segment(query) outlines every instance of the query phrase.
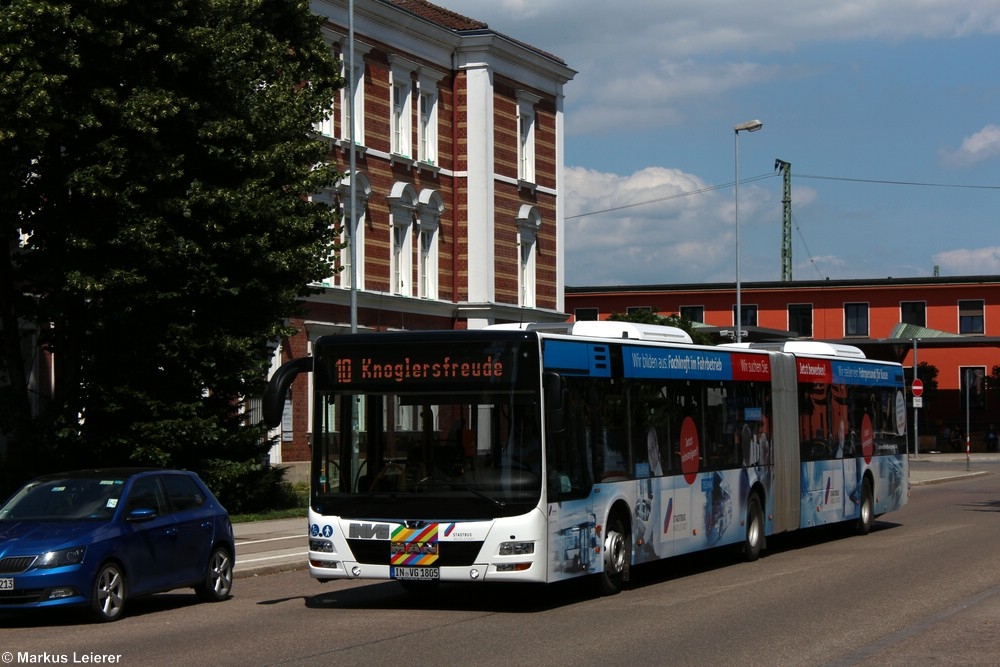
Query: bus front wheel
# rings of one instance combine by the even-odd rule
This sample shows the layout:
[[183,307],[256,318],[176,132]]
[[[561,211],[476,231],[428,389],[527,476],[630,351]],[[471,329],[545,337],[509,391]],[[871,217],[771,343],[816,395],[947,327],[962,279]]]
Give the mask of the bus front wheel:
[[609,517],[605,534],[603,553],[603,571],[597,577],[599,592],[604,595],[611,595],[619,593],[622,589],[630,557],[630,540],[626,532],[625,524],[619,515],[614,514]]

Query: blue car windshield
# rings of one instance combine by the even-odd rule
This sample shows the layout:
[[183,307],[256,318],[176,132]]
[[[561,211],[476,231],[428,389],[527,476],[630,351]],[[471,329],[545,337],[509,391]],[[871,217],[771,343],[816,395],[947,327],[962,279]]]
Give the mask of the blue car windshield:
[[30,483],[17,492],[0,510],[0,520],[56,520],[65,519],[78,520],[82,519],[107,520],[113,515],[123,491],[125,480],[120,478],[88,478],[51,479]]

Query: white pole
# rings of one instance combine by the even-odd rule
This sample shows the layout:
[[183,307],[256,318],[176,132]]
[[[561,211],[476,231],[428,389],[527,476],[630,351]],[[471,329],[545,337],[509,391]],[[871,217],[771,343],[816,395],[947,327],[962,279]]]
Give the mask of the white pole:
[[735,142],[735,171],[734,194],[735,239],[736,259],[735,268],[736,266],[736,312],[735,321],[736,335],[735,340],[738,344],[742,342],[742,320],[741,297],[740,254],[739,197],[739,129],[734,130]]
[[971,379],[971,368],[966,368],[965,374],[966,384],[966,429],[965,438],[967,462],[967,471],[970,467],[970,408],[972,388]]
[[740,260],[740,237],[739,214],[739,135],[740,131],[756,132],[764,126],[760,120],[753,120],[734,126],[735,144],[735,176],[734,191],[736,263],[736,333],[735,340],[738,344],[742,342],[742,318]]
[[357,264],[358,253],[356,246],[357,233],[356,224],[358,219],[356,205],[356,134],[355,130],[357,123],[355,101],[355,83],[354,0],[349,0],[348,15],[349,28],[348,51],[348,99],[350,124],[349,133],[349,162],[350,166],[349,201],[350,210],[348,223],[349,237],[350,272],[350,327],[351,333],[356,333],[358,324],[357,303],[357,281],[358,277]]
[[[349,162],[350,166],[349,201],[350,211],[349,215],[350,291],[350,333],[356,333],[358,328],[358,291],[357,286],[358,276],[357,263],[358,253],[356,245],[358,216],[356,202],[357,177],[356,170],[356,129],[357,124],[355,100],[355,67],[354,0],[349,0],[348,11],[349,34],[348,45],[348,83],[349,91],[348,98],[350,123],[349,134]],[[360,467],[360,430],[358,406],[358,397],[349,396],[351,428],[350,440],[351,452],[351,480],[357,480]]]
[[[913,410],[914,432],[914,460],[917,460],[919,453],[919,429],[918,420],[919,410],[915,404]],[[917,356],[918,352],[918,338],[913,338],[913,382],[916,382],[917,378],[918,364]]]

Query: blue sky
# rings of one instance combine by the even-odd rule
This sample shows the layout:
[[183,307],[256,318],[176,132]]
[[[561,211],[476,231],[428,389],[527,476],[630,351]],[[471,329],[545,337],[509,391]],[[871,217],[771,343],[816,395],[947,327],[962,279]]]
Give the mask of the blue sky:
[[568,285],[621,285],[734,281],[736,244],[734,206],[735,124],[760,118],[763,130],[739,135],[740,173],[739,206],[742,281],[781,279],[782,177],[773,171],[775,158],[791,163],[793,279],[931,276],[937,265],[941,276],[1000,274],[1000,0],[839,0],[832,2],[681,0],[437,0],[438,4],[489,24],[492,29],[562,57],[578,74],[566,87],[565,188]]

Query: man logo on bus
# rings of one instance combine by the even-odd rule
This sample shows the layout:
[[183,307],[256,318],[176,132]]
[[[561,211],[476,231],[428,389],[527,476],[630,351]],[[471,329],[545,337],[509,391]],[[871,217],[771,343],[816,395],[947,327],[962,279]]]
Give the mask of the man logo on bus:
[[430,542],[392,542],[390,546],[390,551],[391,555],[395,556],[403,554],[410,555],[438,555],[438,544]]

